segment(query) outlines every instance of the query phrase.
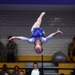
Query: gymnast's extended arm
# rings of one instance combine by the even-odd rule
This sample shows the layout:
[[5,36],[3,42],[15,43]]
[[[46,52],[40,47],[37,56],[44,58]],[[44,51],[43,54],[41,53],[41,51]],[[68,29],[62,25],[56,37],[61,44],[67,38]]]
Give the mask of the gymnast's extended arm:
[[14,36],[12,37],[8,40],[16,39],[21,40],[26,42],[31,43],[31,39],[26,37],[20,36]]
[[55,32],[51,34],[44,38],[42,38],[43,40],[42,39],[43,43],[44,43],[48,41],[52,38],[58,34],[63,34],[63,32],[59,30],[59,27],[58,30]]

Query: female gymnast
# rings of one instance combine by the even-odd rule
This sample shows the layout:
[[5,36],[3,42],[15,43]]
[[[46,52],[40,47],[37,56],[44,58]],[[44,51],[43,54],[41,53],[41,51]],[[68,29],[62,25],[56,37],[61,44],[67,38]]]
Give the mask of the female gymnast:
[[63,32],[59,30],[59,27],[57,31],[51,34],[46,37],[45,38],[45,33],[42,29],[41,27],[40,29],[40,27],[42,20],[42,19],[45,14],[45,12],[42,12],[40,16],[39,16],[37,20],[33,25],[31,29],[31,38],[29,38],[21,36],[14,36],[9,39],[9,40],[13,39],[17,39],[22,40],[24,41],[35,45],[34,49],[37,54],[43,53],[41,52],[43,51],[42,44],[43,44],[49,40],[53,37],[58,34],[63,34]]

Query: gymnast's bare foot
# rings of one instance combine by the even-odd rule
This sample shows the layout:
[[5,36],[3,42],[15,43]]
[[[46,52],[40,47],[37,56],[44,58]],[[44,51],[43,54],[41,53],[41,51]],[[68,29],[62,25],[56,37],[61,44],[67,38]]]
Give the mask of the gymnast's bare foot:
[[59,30],[59,29],[58,27],[57,33],[63,34],[63,32]]

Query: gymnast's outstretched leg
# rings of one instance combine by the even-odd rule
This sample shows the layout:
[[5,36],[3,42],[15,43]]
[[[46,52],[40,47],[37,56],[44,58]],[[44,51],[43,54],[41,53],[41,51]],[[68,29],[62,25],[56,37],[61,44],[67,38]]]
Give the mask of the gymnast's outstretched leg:
[[36,28],[40,28],[40,27],[42,20],[42,19],[45,14],[45,12],[42,12],[40,16],[39,16],[37,20],[33,25],[31,29],[31,33],[33,29]]

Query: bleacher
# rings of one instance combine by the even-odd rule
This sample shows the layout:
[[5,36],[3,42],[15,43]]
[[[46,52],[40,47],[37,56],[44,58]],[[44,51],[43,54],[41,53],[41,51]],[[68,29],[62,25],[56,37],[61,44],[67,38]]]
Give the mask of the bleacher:
[[73,68],[74,70],[75,66],[75,63],[59,63],[58,68],[59,68],[58,73],[59,74],[64,73],[66,75],[70,75]]
[[[52,57],[50,56],[18,56],[17,59],[18,57],[18,61],[14,63],[0,62],[0,71],[2,68],[3,64],[6,64],[10,72],[12,72],[15,66],[18,65],[20,69],[24,71],[25,75],[27,73],[25,72],[29,69],[33,68],[33,62],[37,61],[38,63],[39,68],[42,68],[44,73],[44,75],[61,75],[59,74],[64,73],[66,75],[70,75],[71,70],[74,68],[75,68],[75,63],[70,63],[70,60],[68,56],[67,58],[67,62],[65,63],[59,63],[57,67],[52,61]],[[73,60],[75,60],[75,57],[73,57]]]

